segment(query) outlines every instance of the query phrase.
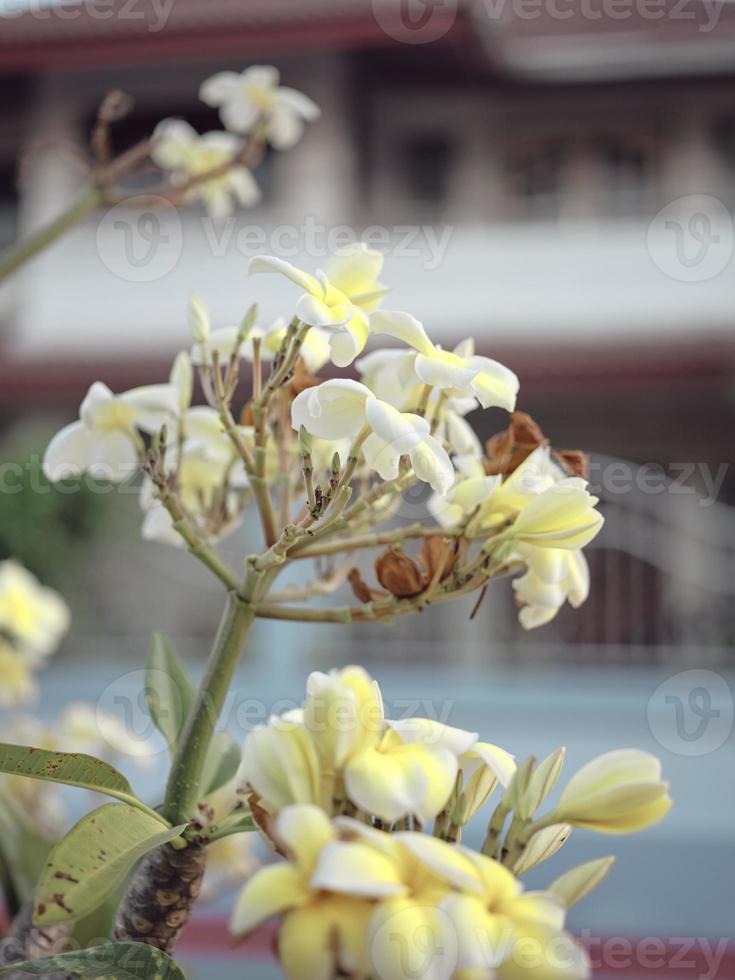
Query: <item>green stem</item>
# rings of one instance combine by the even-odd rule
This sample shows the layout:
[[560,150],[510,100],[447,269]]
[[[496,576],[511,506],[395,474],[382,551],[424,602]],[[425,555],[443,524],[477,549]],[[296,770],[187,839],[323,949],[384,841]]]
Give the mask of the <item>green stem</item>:
[[172,764],[163,807],[163,816],[173,824],[183,823],[190,819],[197,800],[208,749],[235,671],[244,642],[254,618],[254,606],[231,591],[212,649],[205,675],[181,736]]
[[43,227],[23,241],[0,253],[0,282],[4,281],[14,272],[58,239],[68,230],[100,207],[105,199],[103,193],[98,187],[91,187],[84,192],[70,207],[49,224]]
[[203,563],[229,590],[238,590],[239,583],[236,577],[190,525],[187,516],[176,497],[168,491],[162,489],[159,493],[159,499],[171,516],[174,528],[185,542],[190,553]]
[[462,534],[461,530],[449,530],[439,527],[426,528],[417,523],[401,528],[384,532],[377,532],[338,539],[299,550],[296,557],[303,559],[382,546],[388,544],[401,542],[405,540],[428,537],[440,537],[453,538]]

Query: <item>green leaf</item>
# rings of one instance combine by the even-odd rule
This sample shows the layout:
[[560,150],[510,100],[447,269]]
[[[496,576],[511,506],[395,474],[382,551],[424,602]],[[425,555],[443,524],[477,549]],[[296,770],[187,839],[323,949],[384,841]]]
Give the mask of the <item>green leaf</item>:
[[92,756],[80,753],[66,753],[0,742],[0,771],[17,776],[24,776],[83,788],[113,797],[152,815],[151,810],[136,797],[126,778],[111,765]]
[[93,945],[99,945],[106,942],[111,934],[117,910],[123,898],[131,876],[129,873],[123,880],[110,894],[102,897],[91,912],[73,923],[70,938],[74,946],[79,949],[83,949]]
[[160,949],[144,943],[108,943],[82,950],[65,952],[31,961],[13,964],[0,969],[0,975],[19,972],[35,975],[46,975],[50,973],[59,972],[92,980],[131,980],[138,978],[149,980],[186,980],[185,975],[175,961]]
[[571,907],[600,885],[611,869],[615,861],[614,857],[605,857],[588,862],[575,867],[563,874],[552,883],[549,890],[564,902],[567,907]]
[[146,696],[150,713],[155,725],[165,738],[172,756],[177,743],[196,693],[191,681],[167,638],[159,633],[154,633],[152,640],[146,675]]
[[117,887],[132,866],[147,852],[179,836],[187,825],[170,828],[162,818],[141,811],[129,805],[111,803],[103,806],[84,816],[52,850],[35,892],[34,924],[49,925],[81,918],[97,908],[102,899]]
[[213,738],[208,751],[204,769],[205,775],[204,789],[202,795],[207,796],[223,786],[233,778],[238,770],[242,759],[242,753],[240,747],[233,737],[227,732],[218,732]]

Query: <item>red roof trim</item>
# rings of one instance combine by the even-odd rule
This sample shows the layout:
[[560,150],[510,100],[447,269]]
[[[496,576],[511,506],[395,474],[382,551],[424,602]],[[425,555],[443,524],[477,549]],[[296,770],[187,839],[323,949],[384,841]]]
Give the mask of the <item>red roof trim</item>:
[[[514,369],[525,387],[540,395],[571,389],[578,393],[599,388],[622,391],[647,386],[678,386],[683,391],[731,387],[735,375],[735,342],[714,342],[703,344],[699,342],[670,344],[665,349],[658,345],[645,344],[602,347],[565,346],[531,348],[503,346],[479,352],[491,355]],[[4,358],[0,366],[0,406],[7,408],[48,408],[76,406],[93,380],[103,380],[116,392],[136,385],[159,382],[167,376],[173,355],[142,359],[90,360],[86,359],[15,361]]]
[[[297,23],[293,21],[263,24],[198,24],[182,29],[166,29],[156,32],[144,30],[113,34],[90,33],[86,36],[59,36],[35,42],[25,39],[0,41],[0,72],[75,69],[108,67],[112,64],[133,64],[167,60],[204,60],[231,55],[240,57],[274,55],[295,51],[342,50],[354,48],[399,46],[400,42],[386,32],[372,16],[361,15],[349,18],[316,18]],[[460,17],[453,21],[441,41],[453,41],[465,34],[468,24]]]

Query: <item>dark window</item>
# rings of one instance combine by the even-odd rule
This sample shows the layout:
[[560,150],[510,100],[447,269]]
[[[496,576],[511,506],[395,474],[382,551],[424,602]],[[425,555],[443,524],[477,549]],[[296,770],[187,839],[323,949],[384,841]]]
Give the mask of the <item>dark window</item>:
[[455,149],[449,139],[441,135],[427,134],[413,137],[403,146],[401,164],[408,195],[412,200],[426,204],[439,205],[446,201]]

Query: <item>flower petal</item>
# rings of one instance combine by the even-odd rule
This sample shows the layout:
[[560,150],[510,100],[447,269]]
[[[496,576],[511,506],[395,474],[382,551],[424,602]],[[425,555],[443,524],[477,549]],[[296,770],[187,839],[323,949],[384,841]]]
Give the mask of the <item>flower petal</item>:
[[476,869],[461,850],[454,845],[425,833],[415,832],[398,832],[392,837],[409,850],[418,860],[429,868],[439,877],[453,887],[472,892],[482,892],[482,885]]
[[311,871],[315,865],[322,849],[334,839],[334,833],[331,822],[324,811],[318,806],[304,804],[286,807],[278,814],[275,824],[274,837],[294,858],[299,867]]
[[478,741],[478,734],[453,727],[428,718],[412,717],[396,721],[388,720],[387,724],[398,734],[403,742],[407,744],[418,743],[431,746],[438,745],[448,749],[453,753],[458,756],[469,750]]
[[477,371],[453,355],[439,350],[429,357],[419,352],[415,361],[415,371],[419,378],[426,384],[436,387],[462,390],[468,386],[477,375]]
[[92,456],[94,441],[94,435],[82,422],[78,421],[70,424],[61,429],[52,439],[45,451],[43,462],[43,472],[47,479],[52,482],[58,481],[70,476],[78,475],[86,470]]
[[320,117],[321,111],[318,105],[309,97],[297,90],[286,86],[281,86],[276,93],[276,98],[277,102],[287,107],[293,112],[299,115],[304,119],[308,121],[314,121]]
[[345,785],[349,798],[360,808],[386,821],[394,822],[402,817],[415,813],[425,796],[428,788],[428,777],[412,757],[403,753],[383,753],[374,748],[369,748],[350,761],[344,771]]
[[307,907],[293,910],[285,918],[278,933],[278,958],[288,980],[329,980],[338,975],[365,976],[365,937],[372,908],[370,903],[339,896],[335,898],[324,896]]
[[167,384],[147,385],[132,389],[118,396],[118,400],[135,408],[134,421],[135,425],[147,432],[157,432],[165,424],[178,415],[180,402],[179,390],[173,384]]
[[368,468],[377,472],[381,478],[386,481],[395,480],[399,474],[401,454],[393,447],[374,433],[371,433],[364,442],[362,449],[365,462]]
[[344,842],[340,841],[328,844],[321,850],[315,871],[310,880],[310,888],[344,893],[357,897],[377,899],[406,893],[408,889],[402,880],[399,864],[385,853],[370,846],[367,842],[355,841]]
[[456,475],[449,456],[439,442],[433,436],[426,436],[422,442],[408,453],[417,478],[427,483],[439,494],[446,494],[453,485]]
[[383,253],[369,247],[365,243],[357,242],[337,250],[326,263],[325,272],[330,282],[346,296],[351,299],[359,295],[373,291],[383,266],[384,258]]
[[155,164],[164,170],[185,170],[191,159],[193,150],[199,138],[198,134],[188,123],[180,119],[164,119],[158,123],[152,135],[152,139],[150,155]]
[[307,389],[299,394],[293,401],[291,416],[293,428],[298,432],[302,425],[313,435],[323,439],[332,440],[354,438],[365,424],[366,403],[372,400],[372,394],[366,386],[350,379],[333,379],[313,388]]
[[421,354],[431,357],[435,354],[435,348],[421,323],[411,315],[405,312],[381,310],[370,314],[370,331],[374,334],[391,336],[403,342],[417,351]]
[[308,293],[317,296],[322,296],[322,288],[318,281],[312,276],[288,262],[273,256],[256,256],[251,259],[248,268],[248,274],[269,273],[278,273],[284,275],[301,288]]
[[199,94],[200,100],[211,106],[216,107],[237,96],[240,85],[240,74],[230,71],[222,71],[205,80],[200,87]]
[[375,434],[388,443],[393,450],[402,455],[417,447],[423,440],[427,439],[430,428],[429,423],[422,417],[408,413],[402,413],[387,403],[372,397],[366,404],[366,413],[367,419]]
[[237,900],[230,921],[230,930],[234,935],[241,936],[246,935],[267,919],[288,909],[308,901],[309,892],[301,871],[291,864],[284,863],[261,869],[246,883]]
[[284,150],[293,147],[300,139],[304,130],[304,120],[284,103],[277,103],[270,113],[270,117],[267,124],[267,132],[268,140],[275,149]]
[[113,482],[121,482],[135,474],[140,466],[136,447],[130,434],[123,431],[113,430],[95,438],[91,446],[91,452],[87,470],[95,479],[106,480]]
[[339,367],[347,367],[362,352],[369,337],[369,332],[366,319],[361,313],[350,318],[344,325],[343,329],[333,334],[329,340],[332,362]]
[[478,372],[470,386],[483,408],[494,407],[500,407],[510,412],[514,410],[519,388],[519,380],[515,373],[500,363],[485,357],[475,356],[468,359],[468,364]]

